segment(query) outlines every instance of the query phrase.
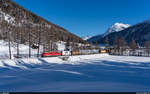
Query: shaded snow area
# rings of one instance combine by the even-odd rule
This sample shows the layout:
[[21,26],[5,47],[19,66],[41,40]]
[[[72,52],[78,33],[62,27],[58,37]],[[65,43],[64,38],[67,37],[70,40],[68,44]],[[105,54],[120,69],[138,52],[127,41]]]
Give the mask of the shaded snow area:
[[95,55],[72,56],[71,55],[68,61],[62,61],[59,57],[43,58],[24,59],[14,60],[0,60],[0,91],[35,91],[33,92],[44,91],[70,92],[95,91],[149,91],[150,89],[150,58],[148,57],[138,57],[116,56],[110,56],[106,54],[99,54]]

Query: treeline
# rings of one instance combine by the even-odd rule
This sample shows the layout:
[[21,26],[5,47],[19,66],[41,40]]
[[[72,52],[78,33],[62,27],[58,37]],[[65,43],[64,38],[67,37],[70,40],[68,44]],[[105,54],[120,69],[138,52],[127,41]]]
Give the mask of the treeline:
[[108,52],[113,55],[125,55],[140,56],[150,56],[150,40],[147,40],[144,44],[143,46],[138,45],[134,39],[130,40],[132,41],[128,43],[129,42],[126,42],[124,38],[118,38],[117,36],[114,38],[113,45],[110,45],[110,43],[108,37],[105,39],[105,46]]

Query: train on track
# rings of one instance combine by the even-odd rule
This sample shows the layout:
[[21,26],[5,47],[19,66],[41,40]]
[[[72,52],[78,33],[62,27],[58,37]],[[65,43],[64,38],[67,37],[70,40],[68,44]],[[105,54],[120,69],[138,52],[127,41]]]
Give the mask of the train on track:
[[68,51],[54,52],[46,52],[42,53],[42,57],[49,57],[62,56],[67,56],[80,55],[84,55],[97,54],[102,54],[107,53],[107,50],[103,49],[105,50],[87,50],[73,51]]

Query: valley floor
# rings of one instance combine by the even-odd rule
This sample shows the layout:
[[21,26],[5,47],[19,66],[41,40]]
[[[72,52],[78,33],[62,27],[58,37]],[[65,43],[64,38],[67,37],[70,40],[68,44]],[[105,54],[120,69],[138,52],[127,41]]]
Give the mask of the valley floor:
[[58,57],[46,58],[34,58],[30,59],[8,60],[0,60],[0,91],[34,91],[36,92],[41,91],[52,91],[61,92],[94,91],[149,91],[150,89],[150,58],[148,57],[144,57],[122,56],[112,56],[105,54],[97,54],[95,55],[71,56],[68,61],[63,61],[59,58]]

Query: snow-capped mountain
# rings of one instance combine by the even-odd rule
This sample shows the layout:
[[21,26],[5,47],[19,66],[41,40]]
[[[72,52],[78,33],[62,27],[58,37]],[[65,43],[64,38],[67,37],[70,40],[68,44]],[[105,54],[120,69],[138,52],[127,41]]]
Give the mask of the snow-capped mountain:
[[129,24],[125,24],[116,22],[115,24],[114,24],[110,27],[108,29],[104,34],[100,34],[92,37],[87,40],[94,43],[97,42],[101,43],[101,39],[107,36],[112,33],[121,31],[131,26]]
[[[112,44],[113,44],[114,39],[117,35],[118,38],[124,38],[128,44],[129,43],[130,43],[133,38],[138,44],[139,45],[143,46],[143,45],[146,41],[150,40],[150,19],[149,19],[147,20],[146,20],[140,23],[136,24],[132,26],[126,25],[118,25],[119,27],[123,27],[123,31],[122,29],[121,31],[122,28],[116,29],[117,28],[113,29],[108,29],[107,33],[108,32],[112,32],[108,34],[107,34],[104,36],[101,35],[90,38],[88,41],[90,41],[94,43],[95,42],[97,42],[101,44],[102,43],[104,43],[104,41],[106,38],[107,36],[111,45]],[[117,30],[118,30],[117,32],[115,31],[116,30]],[[112,27],[114,27],[113,25]]]
[[131,26],[129,24],[117,23],[119,22],[116,23],[109,28],[104,34],[103,36],[105,37],[106,36],[111,33],[116,32],[122,31],[123,30]]
[[87,40],[91,38],[93,36],[88,35],[84,37],[82,37],[83,40]]

